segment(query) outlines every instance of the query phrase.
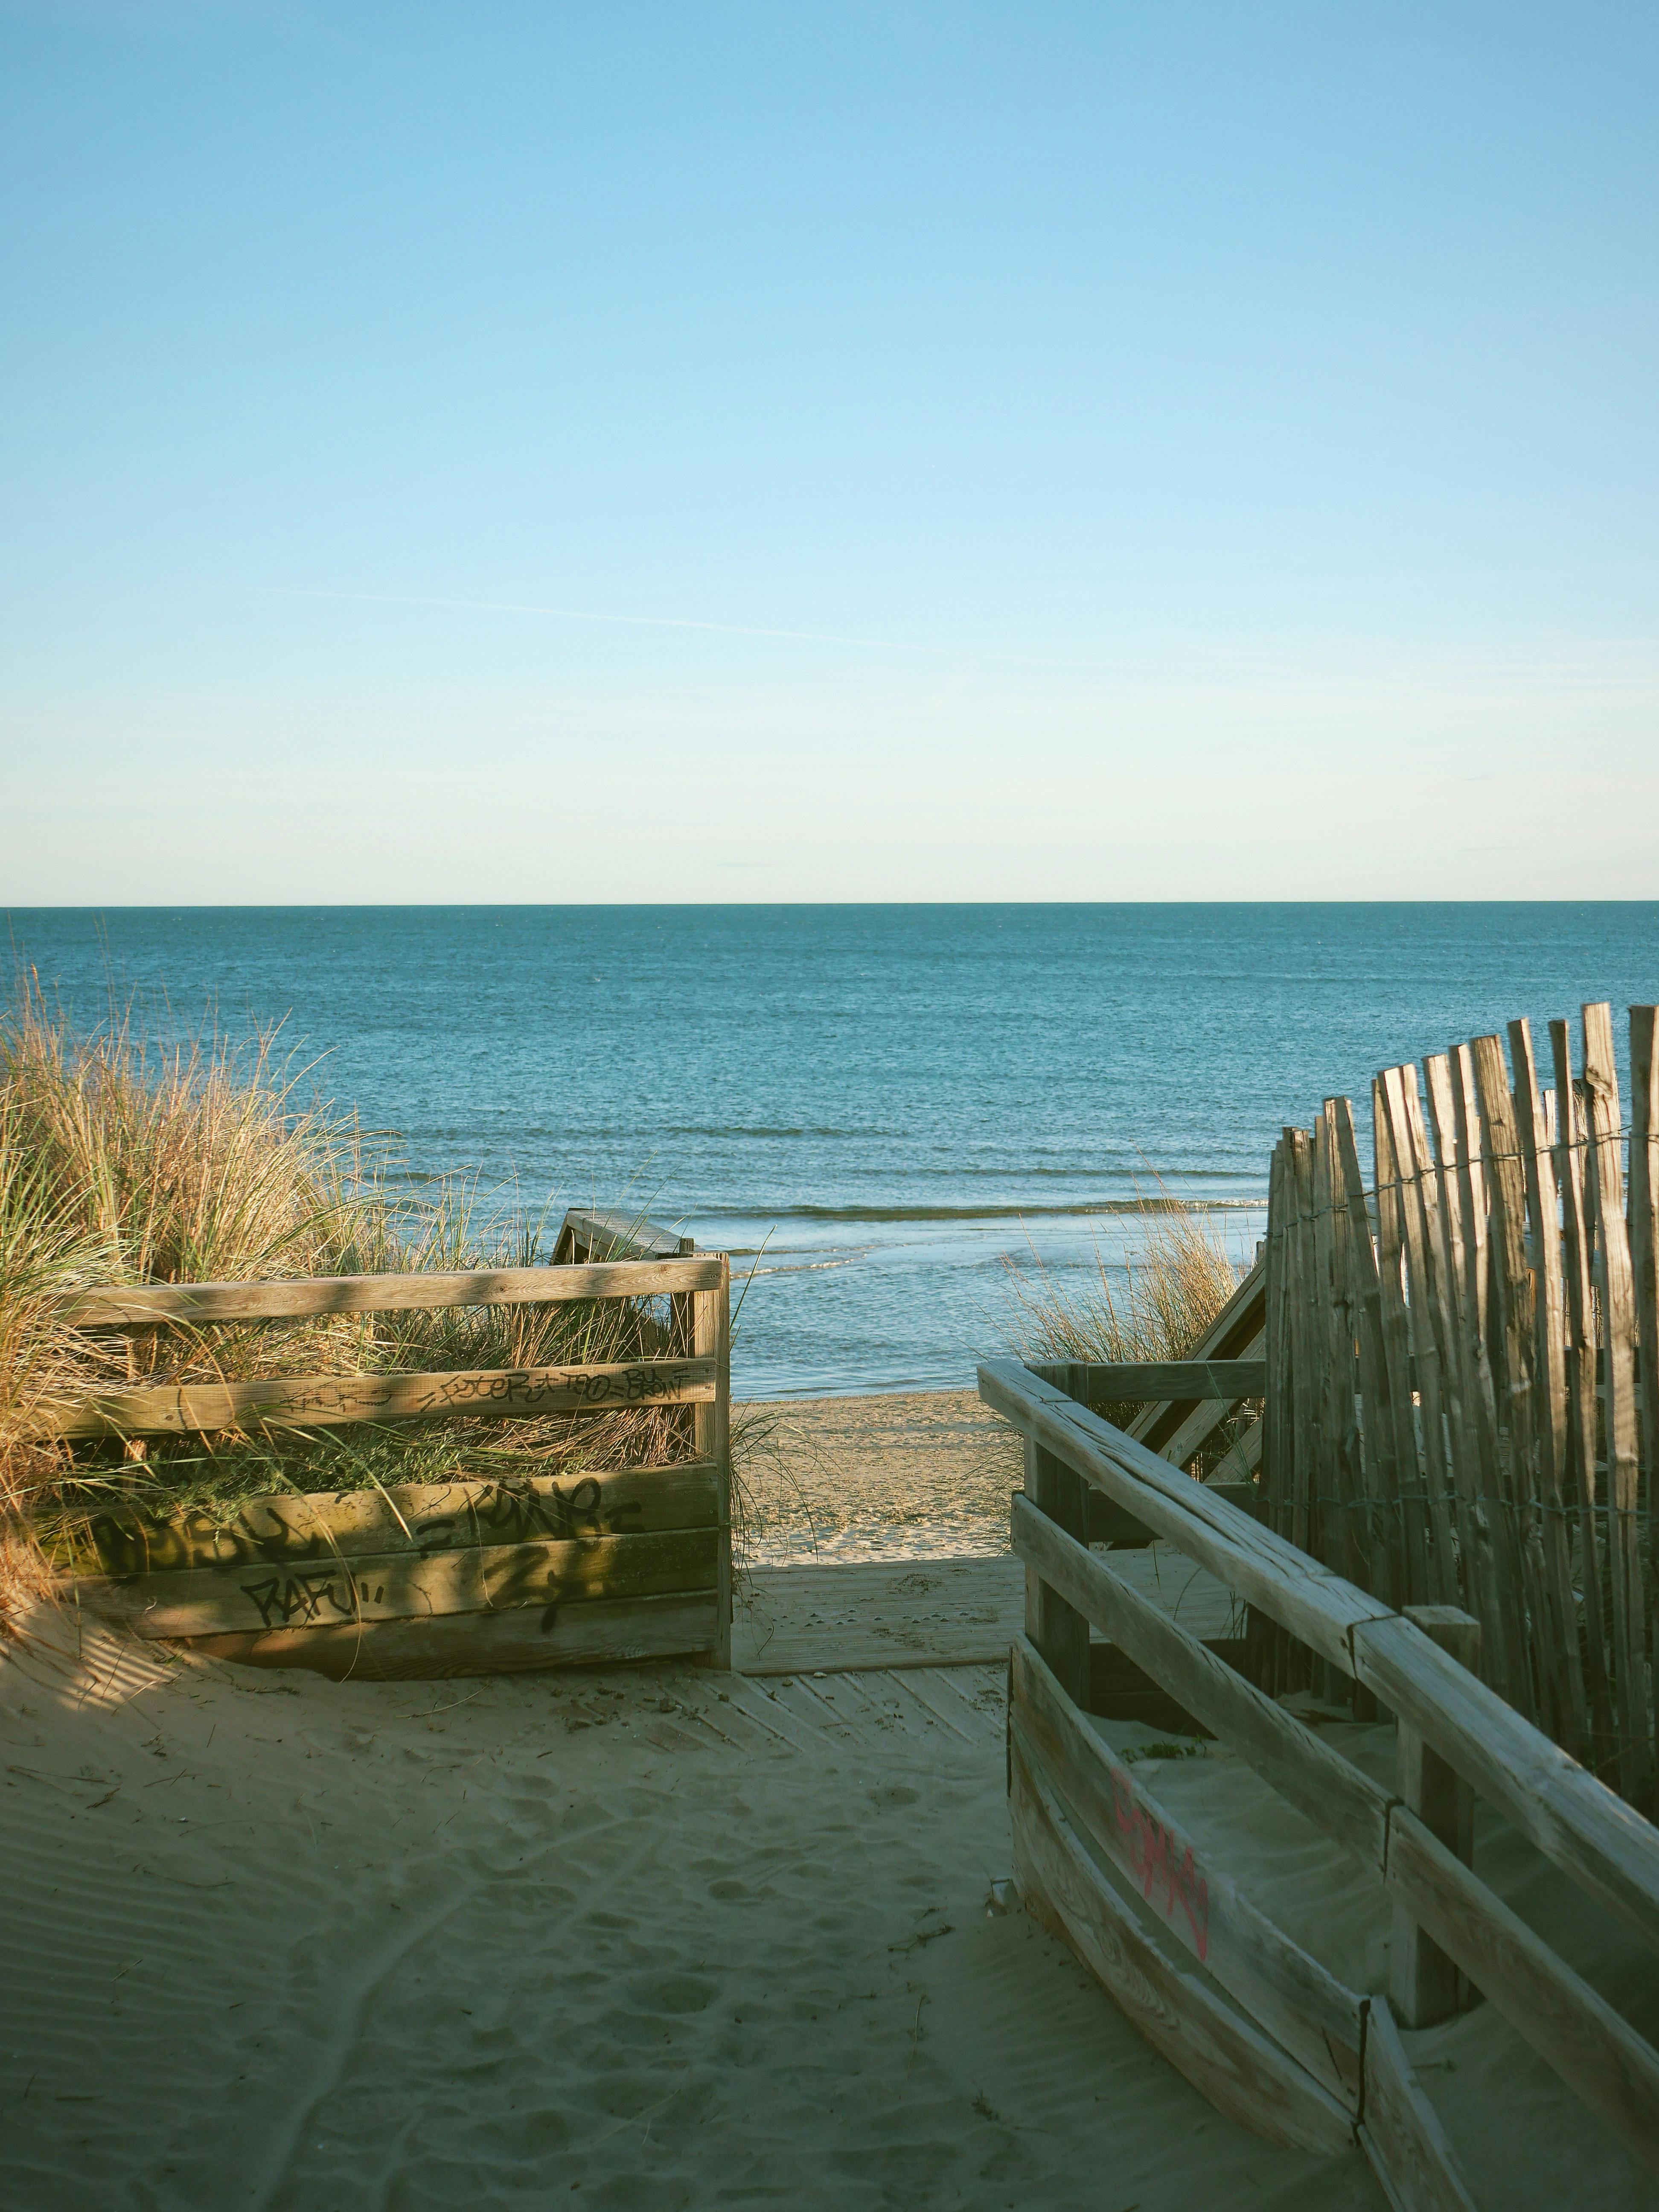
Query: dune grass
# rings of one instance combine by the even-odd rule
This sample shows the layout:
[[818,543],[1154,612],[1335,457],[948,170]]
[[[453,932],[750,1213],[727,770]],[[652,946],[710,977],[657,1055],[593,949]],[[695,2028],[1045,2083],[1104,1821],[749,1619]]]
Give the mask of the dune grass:
[[[1005,1256],[1009,1334],[1021,1358],[1032,1361],[1152,1362],[1192,1358],[1245,1272],[1231,1259],[1216,1218],[1177,1208],[1163,1200],[1148,1200],[1139,1213],[1139,1249],[1120,1269],[1109,1263],[1097,1248],[1093,1268],[1075,1283],[1051,1270],[1033,1250],[1029,1260]],[[1127,1429],[1141,1409],[1139,1401],[1120,1401],[1099,1408],[1112,1425]]]
[[366,1140],[355,1121],[310,1097],[313,1072],[280,1055],[273,1036],[155,1042],[122,1019],[81,1034],[52,1018],[33,985],[25,985],[0,1023],[0,1504],[15,1579],[25,1569],[28,1532],[57,1531],[118,1503],[155,1513],[181,1505],[228,1515],[248,1496],[280,1491],[331,1492],[472,1475],[503,1480],[682,1456],[684,1419],[671,1408],[383,1425],[110,1443],[40,1439],[33,1433],[53,1404],[122,1388],[309,1373],[355,1374],[566,1364],[640,1357],[666,1314],[631,1301],[468,1309],[234,1324],[95,1330],[68,1325],[64,1301],[85,1286],[530,1265],[546,1256],[545,1219],[482,1204],[476,1187],[450,1182],[420,1199],[393,1192],[386,1152]]

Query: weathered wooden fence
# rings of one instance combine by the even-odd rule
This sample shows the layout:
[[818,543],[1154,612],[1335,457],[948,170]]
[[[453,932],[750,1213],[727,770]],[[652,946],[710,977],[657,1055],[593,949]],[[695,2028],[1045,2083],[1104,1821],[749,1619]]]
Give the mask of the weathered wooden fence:
[[[1656,1771],[1650,1681],[1655,1467],[1659,1447],[1659,1081],[1654,1007],[1631,1008],[1628,1176],[1610,1008],[1583,1007],[1578,1064],[1568,1022],[1551,1023],[1553,1088],[1542,1086],[1527,1022],[1509,1024],[1508,1055],[1494,1034],[1423,1061],[1382,1071],[1372,1085],[1374,1172],[1367,1192],[1348,1101],[1328,1098],[1310,1131],[1287,1129],[1273,1158],[1267,1251],[1267,1398],[1261,1487],[1269,1525],[1390,1605],[1454,1604],[1480,1620],[1480,1671],[1510,1705],[1652,1814]],[[1280,1688],[1305,1679],[1306,1654],[1268,1626],[1260,1679]]]
[[[631,1301],[648,1356],[563,1365],[276,1377],[114,1390],[52,1410],[40,1425],[42,1435],[106,1439],[303,1430],[356,1424],[684,1408],[669,1460],[657,1465],[586,1468],[571,1479],[528,1476],[254,1498],[228,1516],[112,1504],[58,1534],[53,1545],[75,1601],[139,1632],[234,1659],[364,1676],[477,1672],[699,1651],[730,1665],[729,1264],[724,1255],[698,1255],[646,1224],[606,1230],[607,1249],[653,1255],[502,1270],[112,1288],[81,1294],[69,1316],[80,1328],[120,1332],[434,1309]],[[641,1302],[667,1298],[669,1321],[655,1322]]]
[[[1455,2160],[1395,2032],[1444,2019],[1478,1989],[1638,2157],[1659,2173],[1659,2053],[1474,1874],[1474,1801],[1478,1796],[1652,1950],[1659,1953],[1659,1829],[1653,1826],[1653,1498],[1659,1431],[1659,1087],[1654,1008],[1631,1010],[1632,1122],[1622,1129],[1610,1009],[1584,1008],[1578,1066],[1567,1023],[1551,1024],[1554,1086],[1541,1085],[1526,1023],[1455,1050],[1380,1074],[1373,1088],[1374,1175],[1366,1184],[1349,1103],[1327,1099],[1312,1131],[1287,1130],[1273,1158],[1267,1253],[1192,1361],[1150,1366],[985,1364],[980,1392],[1026,1439],[1026,1489],[1013,1500],[1013,1545],[1027,1565],[1027,1632],[1011,1653],[1009,1778],[1018,1881],[1146,2034],[1222,2110],[1271,2139],[1317,2149],[1360,2143],[1396,2205],[1468,2205]],[[1101,1729],[1101,1638],[1125,1656],[1377,1878],[1395,1911],[1388,1993],[1349,1990],[1281,1931],[1134,1778]],[[1171,1544],[1237,1593],[1252,1622],[1243,1644],[1205,1644],[1146,1602],[1112,1552],[1152,1537]],[[1386,1790],[1324,1741],[1280,1700],[1309,1685],[1397,1724],[1395,1787]],[[1260,1401],[1262,1415],[1202,1482],[1188,1472],[1224,1419]],[[1125,1431],[1093,1409],[1151,1399]]]
[[[1236,1666],[1147,1601],[1112,1561],[1024,1492],[1013,1500],[1013,1546],[1027,1564],[1030,1625],[1011,1654],[1009,1773],[1018,1880],[1147,2036],[1222,2111],[1267,2139],[1321,2151],[1360,2144],[1401,2204],[1468,2205],[1454,2154],[1405,2059],[1393,2015],[1419,2026],[1451,2003],[1441,1960],[1467,1977],[1638,2156],[1659,2172],[1659,2054],[1479,1880],[1470,1867],[1471,1791],[1487,1801],[1574,1882],[1659,1952],[1659,1833],[1441,1647],[1477,1625],[1448,1607],[1404,1613],[1344,1577],[1012,1359],[981,1366],[980,1395],[1028,1439],[1042,1476],[1057,1468],[1230,1586],[1249,1607],[1399,1718],[1399,1773],[1393,1791],[1376,1783]],[[1380,1881],[1397,1911],[1389,1997],[1346,1988],[1252,1904],[1218,1856],[1198,1846],[1131,1772],[1089,1709],[1089,1630],[1093,1626]]]

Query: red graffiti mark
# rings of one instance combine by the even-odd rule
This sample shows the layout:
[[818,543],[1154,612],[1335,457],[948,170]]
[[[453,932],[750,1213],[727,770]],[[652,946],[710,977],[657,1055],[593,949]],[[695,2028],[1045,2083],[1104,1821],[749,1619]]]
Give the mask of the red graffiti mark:
[[[1192,1847],[1188,1844],[1177,1861],[1177,1842],[1171,1832],[1143,1806],[1127,1772],[1115,1766],[1111,1771],[1114,1808],[1119,1829],[1127,1842],[1128,1861],[1148,1902],[1160,1904],[1167,1920],[1173,1920],[1177,1905],[1185,1914],[1192,1930],[1196,1954],[1202,1963],[1207,1953],[1208,1884],[1197,1869]],[[1162,1888],[1161,1900],[1153,1893]]]

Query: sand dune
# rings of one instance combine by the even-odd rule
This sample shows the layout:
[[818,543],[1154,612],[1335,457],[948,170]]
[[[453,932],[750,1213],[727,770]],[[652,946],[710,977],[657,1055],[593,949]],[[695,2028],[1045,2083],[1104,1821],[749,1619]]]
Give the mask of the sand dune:
[[1330,2164],[1268,2150],[1222,2121],[1139,2040],[1066,1953],[1023,1916],[987,1917],[988,1884],[1009,1871],[1000,1671],[986,1668],[755,1682],[675,1668],[429,1684],[349,1685],[157,1663],[90,1632],[77,1658],[9,1651],[0,1670],[5,1883],[0,1899],[0,2072],[9,2212],[132,2207],[354,2208],[514,2204],[1060,2207],[1375,2206],[1375,2188],[1356,2159]]

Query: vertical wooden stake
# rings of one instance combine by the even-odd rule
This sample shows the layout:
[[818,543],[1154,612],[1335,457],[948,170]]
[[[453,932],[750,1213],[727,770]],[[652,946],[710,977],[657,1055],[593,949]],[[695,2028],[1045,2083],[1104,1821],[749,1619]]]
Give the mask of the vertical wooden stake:
[[695,1407],[696,1456],[714,1465],[719,1504],[716,1637],[708,1656],[708,1665],[728,1672],[731,1667],[732,1595],[731,1544],[730,1404],[730,1260],[720,1255],[720,1282],[713,1291],[692,1292],[692,1356],[716,1358],[716,1399]]
[[[1403,1719],[1397,1727],[1397,1793],[1407,1806],[1465,1866],[1473,1864],[1473,1790]],[[1390,2001],[1402,2024],[1414,2029],[1449,2018],[1459,2007],[1459,1976],[1455,1964],[1396,1904],[1394,1909],[1390,1956]],[[1481,1626],[1474,1617],[1454,1607],[1423,1606],[1405,1608],[1405,1616],[1471,1672],[1478,1672]]]
[[[1087,1617],[1072,1607],[1029,1567],[1026,1571],[1026,1632],[1074,1703],[1085,1711],[1091,1709],[1090,1626]],[[1025,1493],[1030,1502],[1079,1541],[1087,1544],[1087,1485],[1059,1459],[1026,1438],[1024,1444]]]

